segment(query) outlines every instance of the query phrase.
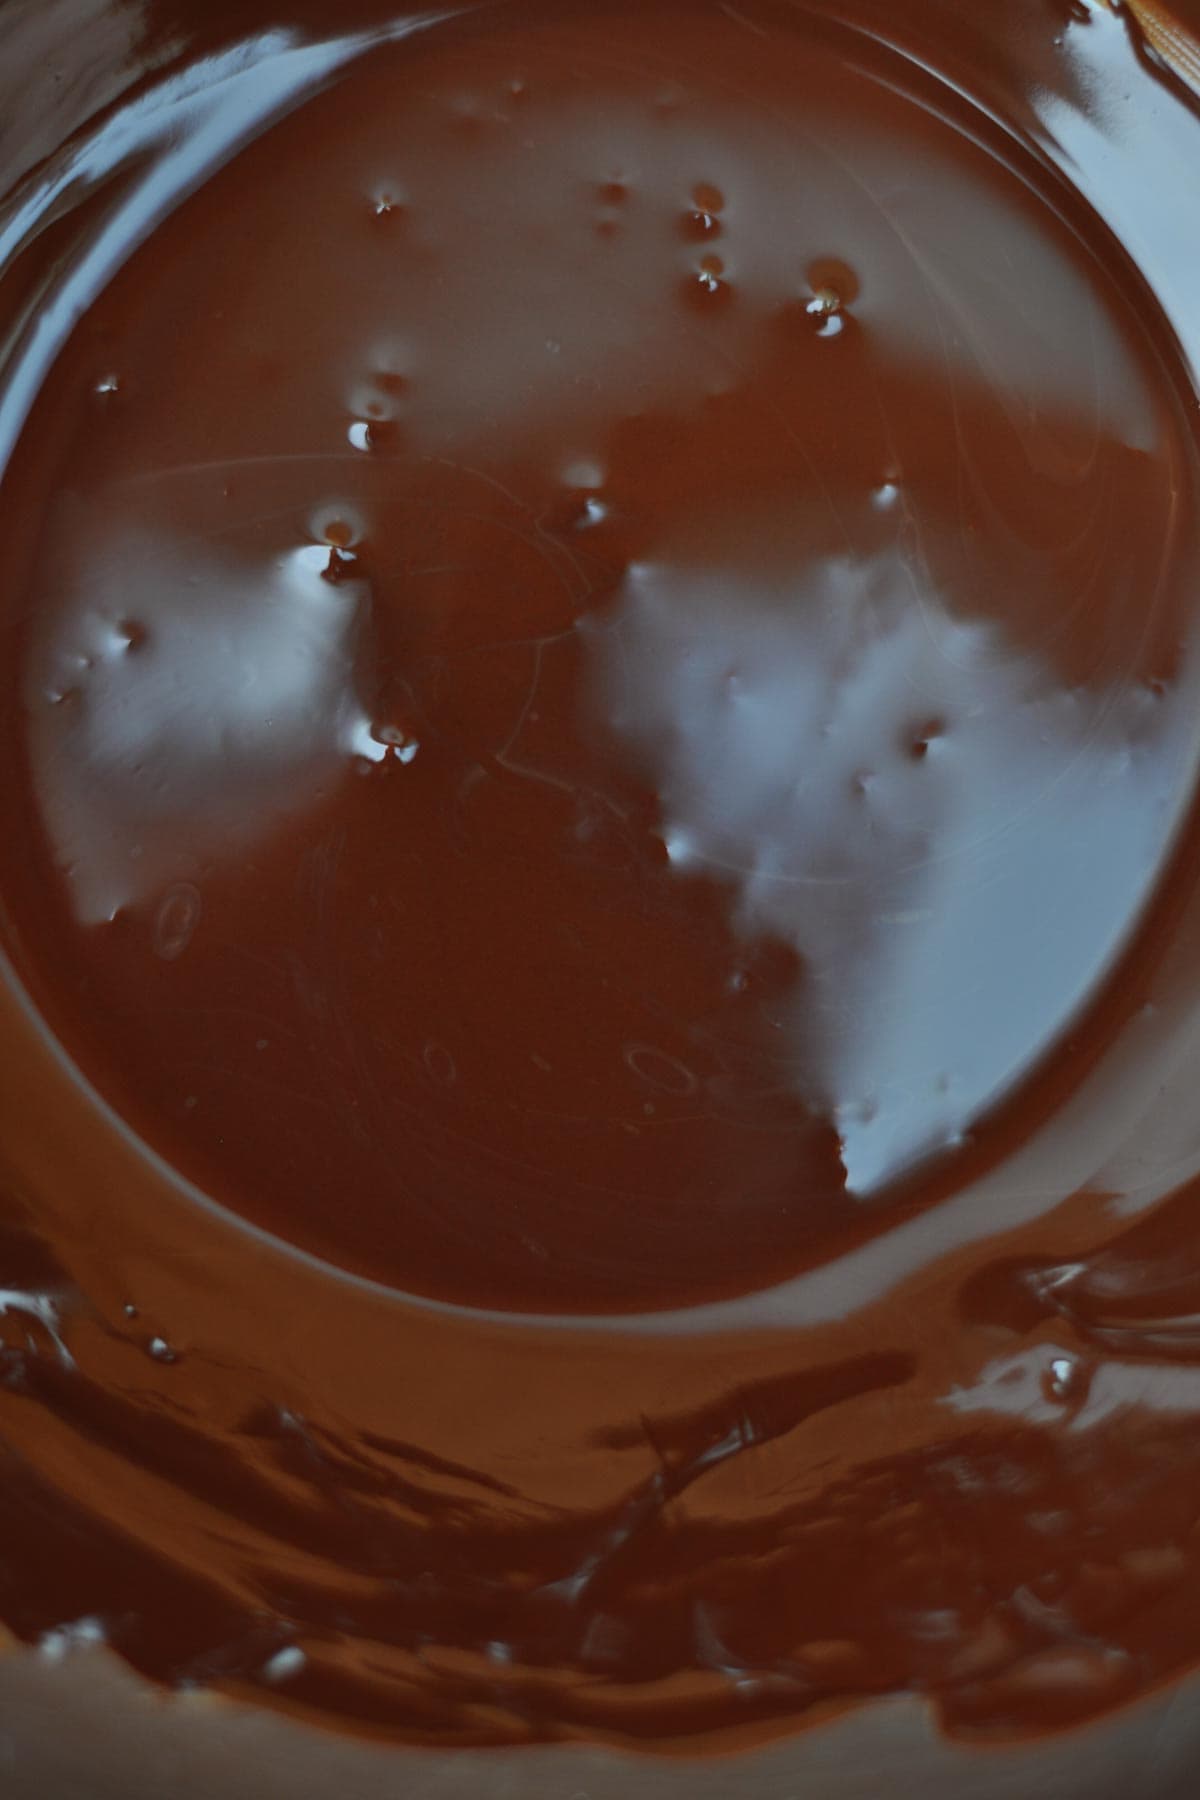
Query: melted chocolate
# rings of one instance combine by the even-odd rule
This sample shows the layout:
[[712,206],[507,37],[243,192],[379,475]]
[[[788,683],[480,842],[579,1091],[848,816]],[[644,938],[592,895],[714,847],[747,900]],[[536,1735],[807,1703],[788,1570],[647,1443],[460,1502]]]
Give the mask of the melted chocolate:
[[[439,20],[365,22],[361,39],[265,35],[253,6],[206,14],[208,60],[128,100],[24,190],[32,226],[0,294],[14,321],[0,613],[6,1099],[1,1617],[29,1640],[81,1620],[156,1680],[257,1690],[341,1724],[434,1743],[515,1743],[555,1736],[734,1745],[897,1689],[930,1693],[948,1730],[994,1737],[1087,1718],[1200,1660],[1193,1135],[1168,1099],[1190,1079],[1200,488],[1191,357],[1200,329],[1163,172],[1133,240],[1142,142],[1095,98],[1116,91],[1172,145],[1200,135],[1168,56],[1180,28],[1035,0],[966,24],[953,6],[663,4],[502,4]],[[160,8],[154,57],[176,55],[180,19]]]

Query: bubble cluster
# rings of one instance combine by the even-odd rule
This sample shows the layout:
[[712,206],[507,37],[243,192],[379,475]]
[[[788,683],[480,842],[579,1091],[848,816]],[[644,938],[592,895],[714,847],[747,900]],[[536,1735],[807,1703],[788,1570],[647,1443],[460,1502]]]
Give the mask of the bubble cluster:
[[698,278],[701,286],[709,293],[715,293],[719,290],[725,271],[725,264],[721,257],[714,255],[707,255],[701,259],[698,269]]
[[1084,1403],[1090,1383],[1088,1366],[1074,1357],[1064,1354],[1052,1358],[1042,1377],[1042,1389],[1046,1399],[1055,1404],[1076,1408]]
[[393,365],[384,365],[375,368],[369,377],[355,386],[350,393],[348,409],[353,418],[346,435],[352,447],[363,452],[382,450],[393,442],[397,434],[401,402],[409,387],[409,376]]
[[372,740],[382,748],[383,755],[373,760],[380,762],[391,760],[408,767],[415,761],[420,749],[419,741],[397,726],[391,724],[373,725],[370,733]]
[[844,327],[841,315],[841,303],[837,294],[830,288],[820,288],[806,304],[806,311],[817,323],[818,335],[829,337],[839,335]]
[[720,216],[724,209],[725,201],[723,193],[711,183],[701,182],[692,190],[691,203],[683,213],[680,223],[681,232],[685,239],[691,242],[706,242],[722,235],[723,225]]
[[806,277],[807,297],[805,311],[820,337],[831,338],[839,336],[845,328],[847,311],[859,295],[859,281],[854,271],[845,263],[833,258],[823,258],[810,265]]

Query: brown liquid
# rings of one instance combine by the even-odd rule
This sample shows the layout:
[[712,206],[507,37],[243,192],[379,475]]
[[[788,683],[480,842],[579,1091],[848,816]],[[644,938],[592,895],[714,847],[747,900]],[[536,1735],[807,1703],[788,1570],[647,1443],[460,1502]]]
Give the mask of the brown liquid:
[[1177,1120],[1120,1131],[1168,1026],[1147,1003],[1187,992],[1199,682],[1193,639],[1200,481],[1182,323],[1054,165],[1027,114],[1039,72],[1095,65],[1197,128],[1120,20],[1029,2],[1007,67],[951,8],[913,6],[891,27],[858,7],[501,5],[367,50],[214,172],[103,283],[44,383],[1,493],[3,924],[18,977],[109,1115],[7,1005],[10,1134],[0,1616],[30,1639],[87,1615],[135,1666],[168,1683],[254,1684],[331,1720],[432,1742],[515,1742],[561,1735],[735,1743],[900,1688],[930,1692],[950,1729],[998,1735],[1085,1718],[1200,1659],[1195,1255]]

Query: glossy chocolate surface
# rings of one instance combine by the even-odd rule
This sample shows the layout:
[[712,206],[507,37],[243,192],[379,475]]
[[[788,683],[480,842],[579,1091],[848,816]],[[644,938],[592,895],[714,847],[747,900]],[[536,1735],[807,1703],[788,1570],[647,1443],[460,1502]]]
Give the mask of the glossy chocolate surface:
[[96,1633],[156,1680],[255,1692],[341,1725],[441,1745],[584,1737],[666,1748],[747,1744],[885,1693],[928,1693],[948,1731],[987,1740],[1080,1722],[1200,1661],[1200,1256],[1194,1222],[1195,777],[1200,728],[1196,257],[1183,168],[1149,146],[1200,148],[1200,118],[1164,56],[1179,21],[1025,0],[1000,21],[941,4],[559,4],[331,26],[312,6],[290,36],[251,5],[206,13],[206,62],[180,56],[174,8],[143,22],[160,71],[13,195],[6,283],[12,452],[0,491],[0,918],[12,976],[4,1007],[0,1619],[53,1649]]

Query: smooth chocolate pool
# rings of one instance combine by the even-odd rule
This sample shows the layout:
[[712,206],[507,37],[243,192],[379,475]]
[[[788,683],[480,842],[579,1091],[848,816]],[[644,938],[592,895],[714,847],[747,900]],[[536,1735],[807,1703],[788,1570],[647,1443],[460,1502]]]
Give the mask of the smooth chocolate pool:
[[53,1651],[90,1634],[163,1683],[257,1692],[331,1723],[428,1744],[514,1744],[567,1736],[668,1749],[743,1746],[879,1695],[926,1694],[949,1733],[988,1741],[1081,1722],[1200,1663],[1200,1258],[1194,1177],[1198,545],[1196,112],[1124,12],[1023,0],[988,18],[952,4],[558,3],[409,19],[213,9],[209,62],[172,72],[172,9],[155,9],[161,69],[9,202],[7,467],[0,492],[0,924],[12,974],[2,1019],[0,1620]]

